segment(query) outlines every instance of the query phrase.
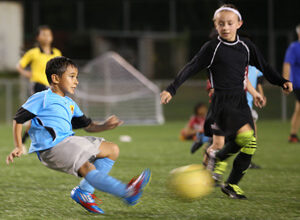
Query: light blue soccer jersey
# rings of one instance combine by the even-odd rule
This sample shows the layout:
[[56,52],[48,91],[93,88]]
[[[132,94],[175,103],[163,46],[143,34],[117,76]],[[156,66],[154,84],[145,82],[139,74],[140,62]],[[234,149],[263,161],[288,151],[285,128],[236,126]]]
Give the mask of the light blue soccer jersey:
[[300,42],[298,41],[294,42],[288,47],[288,48],[286,52],[284,62],[285,62],[289,63],[291,67],[290,80],[293,84],[293,88],[296,89],[300,89]]
[[[249,65],[248,68],[248,79],[254,88],[256,89],[257,83],[257,78],[263,76],[262,72],[259,71],[256,67],[252,66]],[[251,109],[253,108],[253,99],[252,95],[248,92],[247,93],[247,98],[248,104]]]
[[37,116],[32,119],[30,131],[28,132],[32,141],[29,151],[29,154],[33,152],[47,149],[52,147],[56,145],[67,137],[75,134],[72,130],[72,126],[71,121],[73,117],[80,117],[84,115],[76,103],[70,98],[66,96],[62,97],[48,89],[44,91],[37,93],[31,96],[22,107]]

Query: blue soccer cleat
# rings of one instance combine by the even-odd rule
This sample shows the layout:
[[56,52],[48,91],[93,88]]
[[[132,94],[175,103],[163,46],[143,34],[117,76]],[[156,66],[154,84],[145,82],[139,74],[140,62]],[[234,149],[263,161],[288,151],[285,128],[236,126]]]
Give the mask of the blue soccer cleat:
[[98,206],[95,202],[95,198],[97,199],[95,195],[84,191],[79,188],[79,186],[76,186],[71,192],[71,198],[76,202],[86,209],[88,211],[92,213],[103,214],[104,214],[104,211],[100,208]]
[[132,179],[127,185],[127,189],[128,193],[127,194],[124,198],[124,200],[127,204],[132,206],[137,204],[138,203],[141,196],[142,196],[143,190],[149,182],[151,177],[151,172],[149,169],[145,169],[136,179],[136,177],[132,178]]

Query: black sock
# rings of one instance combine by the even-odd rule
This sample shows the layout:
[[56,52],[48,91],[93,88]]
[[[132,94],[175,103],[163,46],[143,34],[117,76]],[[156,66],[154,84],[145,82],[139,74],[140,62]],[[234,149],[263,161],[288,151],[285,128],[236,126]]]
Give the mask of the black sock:
[[239,151],[241,147],[238,145],[233,141],[228,141],[221,150],[216,153],[216,158],[220,160],[221,161],[225,160],[226,159],[232,155],[237,153]]
[[252,155],[247,154],[240,152],[237,156],[234,161],[232,170],[228,178],[227,183],[234,184],[238,184],[244,175],[246,170],[248,169],[251,162]]

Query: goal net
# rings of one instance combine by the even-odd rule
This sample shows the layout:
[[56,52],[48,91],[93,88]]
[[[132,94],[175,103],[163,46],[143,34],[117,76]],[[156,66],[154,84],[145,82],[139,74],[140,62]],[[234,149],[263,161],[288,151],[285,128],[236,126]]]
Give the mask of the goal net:
[[90,117],[96,120],[102,120],[113,114],[116,115],[127,124],[162,124],[164,120],[162,109],[159,96],[160,91],[158,87],[127,62],[121,56],[114,52],[108,52],[103,55],[94,59],[87,64],[80,70],[79,79],[79,84],[75,94],[75,98],[84,112]]

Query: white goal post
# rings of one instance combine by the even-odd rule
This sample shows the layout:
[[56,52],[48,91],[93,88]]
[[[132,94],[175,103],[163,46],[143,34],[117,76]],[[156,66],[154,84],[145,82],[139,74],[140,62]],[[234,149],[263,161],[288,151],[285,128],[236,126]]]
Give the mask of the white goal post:
[[75,98],[84,112],[90,117],[96,120],[102,120],[113,114],[116,115],[127,124],[160,124],[164,123],[164,118],[159,96],[160,91],[159,88],[118,54],[114,52],[108,52],[103,55],[94,59],[88,63],[80,70],[79,79],[79,84],[75,94]]

